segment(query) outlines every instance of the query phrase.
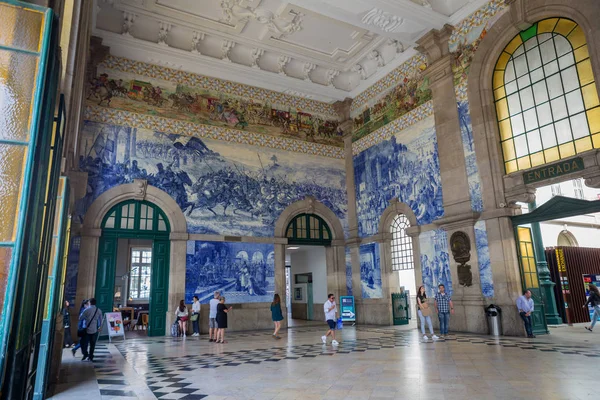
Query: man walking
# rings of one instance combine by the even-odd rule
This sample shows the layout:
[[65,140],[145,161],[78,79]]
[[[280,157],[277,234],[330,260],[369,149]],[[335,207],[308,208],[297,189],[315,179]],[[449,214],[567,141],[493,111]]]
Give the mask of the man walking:
[[528,338],[536,338],[532,331],[532,319],[531,314],[534,310],[534,302],[530,290],[525,290],[522,295],[517,300],[516,305],[518,309],[520,317],[522,318]]
[[217,314],[217,307],[219,303],[220,293],[219,291],[214,291],[214,298],[210,300],[209,305],[210,309],[209,314],[209,342],[216,342],[217,338],[218,325],[216,320]]
[[451,296],[445,293],[445,287],[442,283],[438,287],[438,292],[435,296],[435,306],[437,310],[440,323],[440,337],[445,338],[448,334],[448,329],[450,317],[450,314],[454,314],[454,310],[452,301]]
[[[80,320],[82,320],[82,324],[86,329],[85,333],[81,339],[81,349],[83,356],[82,361],[88,360],[93,362],[95,348],[100,328],[102,324],[102,313],[96,306],[96,299],[92,297],[89,301],[90,306],[80,315]],[[88,343],[89,345],[89,353],[88,350]]]
[[335,298],[333,294],[328,294],[328,300],[325,302],[324,307],[325,319],[328,325],[329,329],[326,334],[321,338],[323,343],[326,344],[327,342],[327,338],[330,334],[332,336],[332,340],[331,344],[336,346],[340,343],[335,339],[336,319],[337,307],[335,302]]

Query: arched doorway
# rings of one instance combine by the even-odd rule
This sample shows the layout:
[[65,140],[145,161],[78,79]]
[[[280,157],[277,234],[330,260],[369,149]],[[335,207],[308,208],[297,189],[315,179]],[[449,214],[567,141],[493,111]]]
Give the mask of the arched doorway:
[[[169,244],[170,224],[164,212],[157,206],[147,201],[139,200],[126,200],[112,207],[103,218],[101,226],[102,231],[99,243],[95,291],[98,307],[104,312],[112,312],[114,307],[119,306],[115,301],[121,302],[125,299],[140,304],[147,300],[149,313],[147,330],[150,336],[160,336],[165,334],[166,325],[165,316],[168,306],[169,270]],[[125,269],[126,283],[115,282],[117,267]],[[123,239],[136,240],[136,247],[130,246],[128,241],[123,250]],[[120,287],[119,299],[115,298],[116,292],[115,287]],[[125,258],[119,257],[125,252]],[[142,315],[138,310],[138,315]]]
[[327,281],[327,266],[326,247],[331,246],[331,231],[328,225],[320,216],[310,213],[302,213],[295,216],[287,225],[286,234],[288,244],[286,255],[289,259],[290,270],[286,277],[291,281],[286,282],[286,287],[292,288],[292,293],[285,293],[291,297],[291,318],[297,320],[322,320],[321,312],[322,306],[326,300],[328,292]]

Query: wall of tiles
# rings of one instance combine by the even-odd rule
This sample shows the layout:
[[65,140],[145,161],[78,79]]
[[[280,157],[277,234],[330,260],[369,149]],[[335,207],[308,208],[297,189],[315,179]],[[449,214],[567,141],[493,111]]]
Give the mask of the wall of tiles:
[[201,303],[208,303],[214,296],[214,292],[218,290],[228,303],[272,302],[275,291],[274,276],[274,245],[268,244],[229,242],[188,241],[186,261],[186,290],[185,299],[186,303],[191,303],[194,296],[198,296]]

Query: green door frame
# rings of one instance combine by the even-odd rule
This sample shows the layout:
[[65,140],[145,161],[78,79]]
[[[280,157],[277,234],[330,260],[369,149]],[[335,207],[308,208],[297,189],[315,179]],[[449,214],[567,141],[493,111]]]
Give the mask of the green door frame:
[[539,281],[538,288],[528,288],[525,283],[524,276],[525,272],[522,262],[520,245],[517,245],[523,289],[530,289],[544,310],[544,323],[542,327],[533,325],[537,333],[548,332],[547,324],[553,325],[562,323],[557,311],[553,288],[555,283],[550,280],[550,273],[547,266],[539,223],[545,221],[576,216],[584,214],[600,212],[600,200],[591,201],[561,196],[555,196],[538,208],[532,203],[533,210],[529,213],[511,217],[517,241],[519,237],[517,231],[520,226],[531,224],[531,232],[536,262],[536,271]]
[[153,247],[150,296],[149,303],[149,336],[164,336],[166,331],[166,323],[165,319],[168,306],[169,263],[170,245],[169,239],[170,227],[169,222],[164,212],[156,205],[147,201],[127,200],[112,207],[105,215],[102,222],[102,233],[99,244],[95,294],[98,306],[103,313],[112,312],[113,306],[116,264],[118,242],[119,238],[153,240]]

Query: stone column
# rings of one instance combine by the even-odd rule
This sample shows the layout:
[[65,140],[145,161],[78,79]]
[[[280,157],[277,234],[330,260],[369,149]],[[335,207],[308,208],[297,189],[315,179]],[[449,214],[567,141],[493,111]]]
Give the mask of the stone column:
[[465,214],[470,214],[472,210],[469,189],[458,111],[453,79],[452,64],[453,55],[449,53],[448,43],[453,27],[446,24],[442,30],[432,30],[418,41],[418,50],[427,56],[429,65],[425,71],[425,75],[429,80],[430,88],[432,92],[435,123],[440,169],[443,188],[443,201],[445,213],[445,218],[454,217],[459,219]]
[[84,299],[88,299],[94,296],[95,288],[97,266],[97,262],[100,237],[102,233],[102,229],[90,229],[81,231],[80,257],[79,260],[77,281],[76,298],[75,306],[78,307]]
[[[287,327],[287,313],[292,311],[286,309],[286,296],[285,259],[285,254],[286,244],[280,242],[274,244],[274,259],[275,263],[274,268],[275,292],[280,294],[282,311],[285,318],[282,322],[282,328]],[[278,241],[288,241],[285,239],[275,239]]]
[[[453,286],[453,299],[456,314],[451,318],[450,326],[451,330],[486,333],[487,329],[483,308],[484,303],[480,285],[474,227],[480,214],[472,211],[467,173],[452,70],[452,55],[449,51],[448,43],[453,27],[446,25],[440,30],[432,30],[418,41],[418,49],[428,57],[429,65],[425,72],[432,90],[436,135],[443,193],[444,217],[434,222],[447,232],[450,267]],[[460,286],[458,276],[458,265],[451,253],[450,238],[458,230],[468,235],[471,250],[468,264],[471,265],[472,286]]]
[[169,282],[168,305],[166,317],[166,330],[165,335],[170,335],[170,325],[175,321],[175,310],[179,305],[180,300],[185,300],[185,294],[186,259],[187,251],[187,245],[188,233],[170,233],[170,249]]
[[[559,315],[556,305],[554,290],[555,283],[551,279],[547,261],[546,260],[544,246],[539,222],[535,222],[531,224],[532,238],[534,242],[534,250],[536,258],[536,264],[539,282],[542,296],[545,306],[545,312],[546,320],[548,325],[562,325],[563,323],[562,319]],[[531,203],[530,212],[536,209],[536,203],[535,201]]]

